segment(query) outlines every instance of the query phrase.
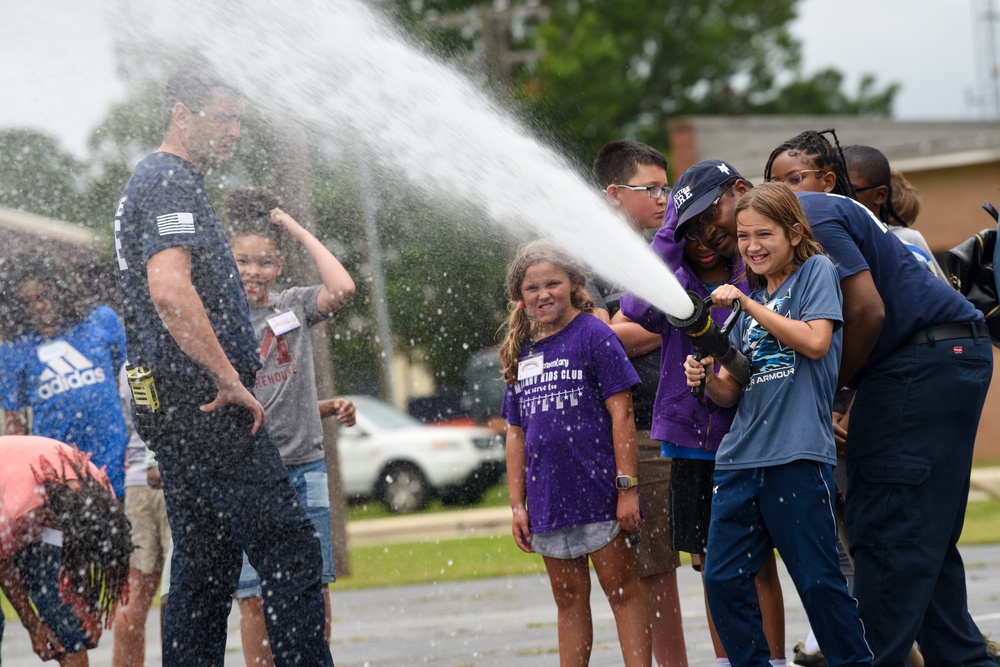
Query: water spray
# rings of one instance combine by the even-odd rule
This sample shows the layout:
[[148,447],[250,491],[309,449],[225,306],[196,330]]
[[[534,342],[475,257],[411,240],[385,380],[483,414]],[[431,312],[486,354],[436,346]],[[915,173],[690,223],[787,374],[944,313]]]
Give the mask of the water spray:
[[[739,301],[733,300],[732,312],[720,328],[711,316],[711,298],[702,299],[699,295],[691,291],[686,291],[693,304],[693,315],[683,319],[667,314],[670,324],[689,336],[695,349],[694,359],[699,360],[711,356],[720,364],[743,386],[749,383],[750,375],[749,360],[730,343],[729,333],[742,311]],[[691,394],[699,399],[703,396],[705,383],[704,378],[700,385],[691,388]]]
[[[194,0],[157,4],[154,13],[165,15],[166,24],[155,36],[178,35],[168,44],[200,49],[246,96],[256,110],[275,124],[294,123],[308,127],[311,136],[323,137],[323,149],[347,165],[353,152],[377,171],[405,178],[432,199],[441,202],[470,224],[492,225],[501,235],[521,242],[545,236],[611,283],[620,285],[664,312],[687,318],[691,312],[690,301],[669,267],[648,248],[648,242],[611,210],[601,193],[567,159],[538,137],[474,80],[431,55],[396,28],[387,15],[363,0],[301,0],[292,12],[282,0],[248,0],[235,11],[231,3],[207,3]],[[384,184],[370,183],[361,188],[374,193]],[[144,14],[141,25],[158,25]]]

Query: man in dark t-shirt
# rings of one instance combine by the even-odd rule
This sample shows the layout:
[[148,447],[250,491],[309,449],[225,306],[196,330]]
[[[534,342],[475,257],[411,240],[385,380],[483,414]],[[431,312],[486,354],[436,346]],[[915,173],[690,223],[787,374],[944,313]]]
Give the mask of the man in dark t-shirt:
[[149,367],[161,402],[157,409],[135,400],[135,427],[157,455],[174,543],[170,590],[164,620],[163,665],[183,666],[223,664],[231,597],[237,585],[244,550],[258,571],[268,603],[267,625],[276,665],[333,665],[325,638],[319,541],[297,498],[277,449],[264,427],[264,409],[250,391],[260,366],[259,351],[239,273],[205,189],[204,173],[228,160],[238,140],[244,106],[238,92],[221,80],[204,60],[194,58],[184,62],[168,81],[165,98],[165,136],[160,148],[138,164],[124,190],[115,217],[116,278],[125,318],[129,367]]

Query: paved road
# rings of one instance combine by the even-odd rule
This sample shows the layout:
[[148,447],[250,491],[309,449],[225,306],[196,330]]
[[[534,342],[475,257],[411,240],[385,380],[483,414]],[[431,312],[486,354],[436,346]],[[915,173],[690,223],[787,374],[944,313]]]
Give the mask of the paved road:
[[[423,665],[450,667],[548,666],[556,663],[556,614],[545,576],[532,576],[339,592],[333,587],[333,654],[338,667],[385,667]],[[1000,639],[1000,545],[963,548],[967,567],[971,610],[984,633]],[[680,571],[679,583],[690,667],[715,667],[703,611],[700,578],[687,566]],[[599,667],[621,664],[612,614],[595,580],[593,601],[595,637],[592,665]],[[3,667],[23,667],[41,665],[31,652],[26,633],[16,621],[9,623],[2,647]],[[785,597],[788,652],[806,632],[806,620],[791,582],[782,568]],[[238,611],[230,617],[229,649],[225,666],[240,667],[244,664],[239,646]],[[155,615],[150,616],[147,635],[147,665],[161,664]],[[91,653],[91,665],[98,667],[110,664],[111,638],[107,635],[99,648]]]

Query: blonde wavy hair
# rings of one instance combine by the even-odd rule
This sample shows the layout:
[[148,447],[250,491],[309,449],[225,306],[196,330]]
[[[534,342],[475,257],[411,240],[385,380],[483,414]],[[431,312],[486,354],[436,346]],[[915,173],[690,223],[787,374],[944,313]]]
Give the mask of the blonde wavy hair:
[[517,306],[522,299],[521,287],[528,269],[536,265],[548,262],[565,272],[573,285],[578,286],[571,293],[571,303],[573,307],[585,313],[592,313],[596,306],[594,300],[584,287],[588,277],[587,272],[577,260],[547,240],[537,240],[521,246],[508,268],[506,280],[506,290],[510,300],[508,305],[509,315],[501,330],[506,329],[505,337],[500,349],[501,372],[503,380],[510,385],[517,381],[517,367],[523,345],[533,334],[533,326],[524,309]]

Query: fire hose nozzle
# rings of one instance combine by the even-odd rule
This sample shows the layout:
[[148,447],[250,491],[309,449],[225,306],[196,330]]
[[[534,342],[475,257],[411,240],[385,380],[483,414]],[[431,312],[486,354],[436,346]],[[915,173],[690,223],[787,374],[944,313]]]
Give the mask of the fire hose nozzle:
[[[732,313],[720,328],[711,317],[711,298],[702,299],[696,292],[688,291],[694,307],[694,312],[690,317],[682,319],[667,315],[669,323],[690,337],[695,350],[694,358],[699,359],[711,356],[731,374],[742,385],[749,384],[750,370],[749,360],[730,343],[729,332],[742,311],[739,301],[733,301]],[[700,399],[704,391],[704,380],[700,386],[691,388],[691,394]]]

